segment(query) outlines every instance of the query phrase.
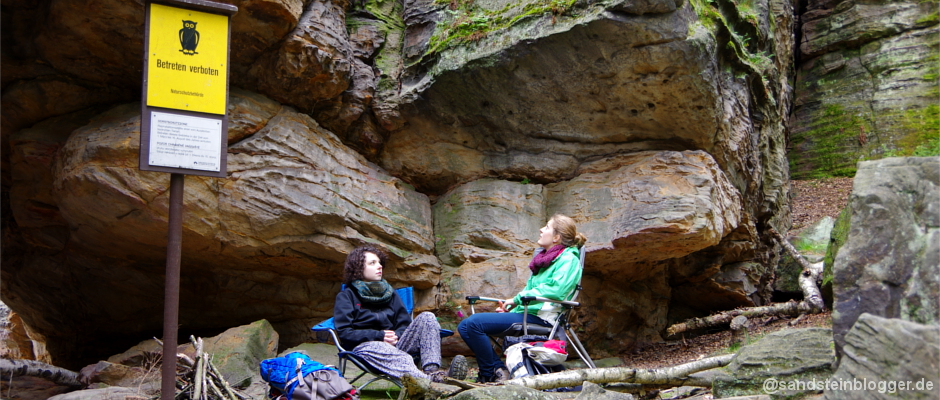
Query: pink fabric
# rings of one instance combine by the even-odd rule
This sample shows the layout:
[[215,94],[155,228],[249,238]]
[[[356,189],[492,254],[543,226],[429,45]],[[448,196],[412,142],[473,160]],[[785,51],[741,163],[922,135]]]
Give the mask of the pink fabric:
[[558,244],[545,251],[541,252],[534,257],[530,263],[529,268],[534,276],[541,269],[547,267],[564,251],[566,247],[560,244]]
[[539,342],[535,342],[529,343],[534,346],[543,347],[550,349],[558,353],[567,355],[566,346],[566,342],[561,340],[548,340],[550,341]]

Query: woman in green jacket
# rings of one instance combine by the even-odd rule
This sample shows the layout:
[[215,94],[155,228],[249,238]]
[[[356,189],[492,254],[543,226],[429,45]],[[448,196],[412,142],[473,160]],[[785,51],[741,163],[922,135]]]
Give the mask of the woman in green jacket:
[[561,311],[561,307],[553,303],[541,302],[533,302],[529,304],[527,315],[523,316],[524,310],[520,305],[523,296],[535,296],[558,300],[568,300],[581,278],[579,247],[585,243],[586,239],[584,235],[578,232],[574,221],[567,216],[555,214],[540,231],[538,244],[541,248],[530,263],[528,268],[533,272],[524,289],[512,298],[501,301],[496,313],[476,313],[461,322],[458,327],[458,332],[476,357],[479,368],[478,382],[489,382],[500,381],[510,378],[505,365],[490,343],[488,335],[501,333],[513,325],[527,319],[527,323],[548,326]]

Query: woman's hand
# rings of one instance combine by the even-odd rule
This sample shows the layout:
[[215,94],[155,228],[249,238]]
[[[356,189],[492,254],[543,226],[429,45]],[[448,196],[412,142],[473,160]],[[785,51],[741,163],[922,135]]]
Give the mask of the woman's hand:
[[507,299],[499,302],[499,306],[496,311],[496,312],[500,313],[503,312],[507,312],[512,309],[515,305],[513,301],[513,299]]
[[384,336],[383,341],[390,344],[394,346],[397,345],[399,339],[397,335],[394,331],[389,330],[385,330],[384,332]]

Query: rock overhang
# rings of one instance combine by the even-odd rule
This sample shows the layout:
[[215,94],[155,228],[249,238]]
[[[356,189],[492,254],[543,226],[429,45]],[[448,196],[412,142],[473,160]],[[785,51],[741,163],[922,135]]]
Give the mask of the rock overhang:
[[[583,161],[615,154],[651,150],[711,150],[723,112],[718,89],[713,37],[690,29],[697,18],[689,5],[664,14],[638,15],[602,9],[552,25],[550,17],[537,20],[503,34],[444,50],[432,61],[411,67],[412,81],[403,83],[403,97],[414,101],[401,107],[407,123],[401,130],[391,133],[379,161],[384,168],[430,194],[439,194],[460,183],[486,176],[548,183],[574,177],[574,169]],[[428,149],[429,157],[408,157],[418,142]],[[442,175],[449,178],[445,183],[435,178]]]

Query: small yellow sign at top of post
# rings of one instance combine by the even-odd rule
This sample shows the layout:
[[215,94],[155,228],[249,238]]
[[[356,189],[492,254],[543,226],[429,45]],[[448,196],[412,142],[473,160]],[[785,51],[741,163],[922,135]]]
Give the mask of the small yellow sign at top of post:
[[149,47],[147,75],[148,82],[147,102],[148,106],[224,115],[226,111],[227,65],[229,37],[228,16],[209,13],[150,3]]

